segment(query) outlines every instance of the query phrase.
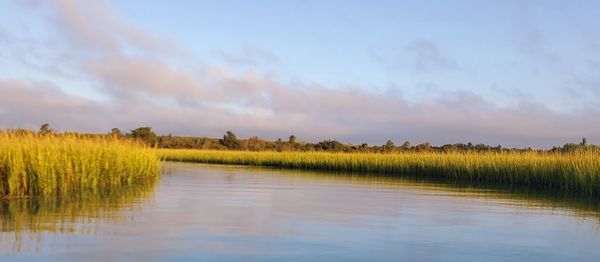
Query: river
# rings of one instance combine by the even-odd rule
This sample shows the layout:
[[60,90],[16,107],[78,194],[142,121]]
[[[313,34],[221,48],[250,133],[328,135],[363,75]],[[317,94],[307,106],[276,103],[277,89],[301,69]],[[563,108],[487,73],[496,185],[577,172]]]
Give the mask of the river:
[[545,261],[600,261],[600,211],[599,204],[489,189],[458,187],[444,184],[393,178],[230,166],[178,163],[164,163],[165,173],[156,185],[120,196],[99,200],[87,198],[80,203],[32,203],[30,199],[3,201],[0,218],[0,261],[160,261],[164,260],[223,261]]

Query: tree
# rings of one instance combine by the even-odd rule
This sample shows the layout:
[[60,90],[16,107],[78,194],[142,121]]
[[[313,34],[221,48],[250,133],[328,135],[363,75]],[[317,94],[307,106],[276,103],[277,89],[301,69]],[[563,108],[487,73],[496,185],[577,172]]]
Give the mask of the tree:
[[53,131],[52,129],[51,129],[49,124],[48,123],[44,123],[40,128],[39,130],[39,134],[42,135],[48,135],[54,132]]
[[157,136],[152,130],[151,127],[140,127],[133,130],[131,130],[131,134],[130,134],[133,138],[144,142],[150,145],[152,145],[158,141]]
[[362,143],[358,148],[359,151],[362,152],[367,152],[369,149],[369,145],[366,143]]
[[294,145],[296,144],[296,137],[294,135],[290,135],[288,142],[289,144],[293,146]]
[[278,138],[275,142],[275,150],[279,152],[284,151],[285,147],[284,143],[281,138]]
[[429,142],[425,142],[427,143],[420,144],[416,146],[416,149],[419,151],[429,151],[431,148],[431,143]]
[[489,150],[490,147],[488,145],[482,144],[478,144],[474,146],[477,151],[485,151]]
[[344,151],[345,146],[343,144],[336,140],[325,140],[320,142],[319,142],[313,146],[315,149],[324,151],[328,151],[337,152]]
[[394,146],[396,145],[392,142],[394,141],[388,140],[385,144],[384,146],[390,148],[396,147]]
[[[30,136],[35,134],[36,133],[32,131],[27,129],[11,129],[13,130],[8,130],[7,129],[8,133],[13,134],[19,136]],[[0,130],[0,134],[1,133],[4,131]]]
[[256,151],[260,151],[265,149],[266,143],[262,140],[256,136],[252,136],[254,137],[249,138],[246,143],[246,148],[247,150]]
[[392,152],[395,148],[395,143],[394,145],[393,141],[389,140],[383,145],[383,148],[384,152]]
[[122,131],[121,133],[120,129],[116,128],[112,128],[110,135],[114,138],[118,138],[123,136]]
[[457,144],[446,144],[442,146],[441,149],[446,152],[454,152],[459,150],[459,145]]
[[410,150],[411,146],[411,145],[410,141],[405,141],[401,146],[400,148],[403,150]]
[[229,149],[240,149],[240,143],[235,134],[230,130],[226,132],[226,133],[223,137],[219,142],[224,146]]

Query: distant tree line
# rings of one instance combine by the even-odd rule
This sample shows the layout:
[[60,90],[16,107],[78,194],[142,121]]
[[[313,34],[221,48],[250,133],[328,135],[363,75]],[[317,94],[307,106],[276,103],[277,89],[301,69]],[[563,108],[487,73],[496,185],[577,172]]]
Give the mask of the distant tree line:
[[[108,135],[96,134],[85,134],[70,132],[60,133],[64,134],[86,136],[107,136],[116,139],[134,139],[153,147],[161,148],[186,149],[229,150],[264,151],[298,151],[302,152],[311,151],[360,153],[388,153],[411,152],[489,152],[515,151],[524,152],[559,152],[564,153],[593,150],[600,152],[600,147],[588,144],[586,138],[582,139],[580,143],[570,143],[547,150],[527,148],[505,148],[500,145],[494,146],[482,144],[463,143],[447,144],[440,146],[434,146],[429,142],[413,145],[408,140],[397,146],[391,139],[382,145],[371,145],[364,143],[359,145],[342,143],[336,140],[325,140],[314,143],[298,141],[295,135],[291,135],[285,141],[280,138],[275,141],[271,141],[254,136],[246,139],[240,139],[231,131],[227,131],[222,138],[197,137],[166,135],[158,135],[149,127],[139,127],[126,133],[114,127]],[[55,133],[47,123],[41,126],[37,135],[50,135]],[[15,129],[8,132],[36,134],[32,131],[24,129]]]
[[554,147],[550,150],[537,150],[530,148],[503,148],[501,145],[493,146],[483,144],[463,143],[447,144],[440,146],[434,146],[429,142],[413,145],[407,140],[397,147],[393,141],[389,140],[384,145],[370,145],[363,143],[359,145],[342,143],[336,140],[325,140],[314,143],[297,141],[296,135],[290,135],[286,142],[280,138],[274,141],[271,141],[254,136],[246,139],[240,139],[231,131],[227,131],[222,138],[196,137],[174,136],[170,134],[160,136],[155,134],[150,127],[140,127],[127,134],[123,134],[117,129],[113,129],[112,136],[129,137],[140,140],[150,145],[160,148],[189,149],[234,150],[261,151],[310,151],[374,153],[422,152],[426,151],[447,152],[465,152],[472,151],[477,152],[494,151],[498,152],[505,151],[520,151],[525,152],[529,151],[552,152],[570,152],[588,150],[595,150],[600,151],[600,147],[587,144],[587,139],[584,137],[580,143],[570,143],[558,147]]

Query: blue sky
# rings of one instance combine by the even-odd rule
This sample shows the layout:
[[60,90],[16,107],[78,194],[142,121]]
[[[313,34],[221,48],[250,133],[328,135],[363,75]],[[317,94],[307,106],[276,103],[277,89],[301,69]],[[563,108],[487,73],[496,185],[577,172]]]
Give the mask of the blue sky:
[[[297,79],[316,82],[334,88],[353,86],[367,89],[396,87],[409,92],[421,85],[434,85],[442,89],[471,91],[496,97],[497,102],[509,103],[512,99],[502,92],[517,93],[521,92],[561,109],[581,106],[578,100],[571,103],[558,98],[569,80],[567,74],[553,74],[564,68],[554,63],[563,63],[575,70],[585,71],[585,61],[594,50],[598,37],[594,25],[600,13],[593,2],[567,4],[563,2],[493,1],[384,1],[369,3],[362,1],[190,1],[185,4],[171,7],[158,4],[143,4],[144,1],[114,1],[115,7],[134,23],[175,39],[204,62],[232,67],[252,66],[254,70],[272,74],[283,81]],[[410,49],[416,43],[430,43],[449,64],[440,64],[433,58],[422,58],[424,65],[419,67]],[[256,61],[231,65],[223,56],[223,52],[236,57],[252,52]]]
[[586,135],[592,143],[600,139],[600,46],[600,31],[594,28],[600,16],[600,4],[595,1],[210,1],[0,1],[0,128],[35,128],[45,121],[59,129],[102,133],[115,126],[125,130],[146,124],[163,133],[218,136],[230,128],[242,136],[256,135],[271,139],[295,134],[303,140],[339,139],[346,142],[379,144],[391,139],[399,143],[405,140],[438,144],[464,142],[543,147],[575,141]]

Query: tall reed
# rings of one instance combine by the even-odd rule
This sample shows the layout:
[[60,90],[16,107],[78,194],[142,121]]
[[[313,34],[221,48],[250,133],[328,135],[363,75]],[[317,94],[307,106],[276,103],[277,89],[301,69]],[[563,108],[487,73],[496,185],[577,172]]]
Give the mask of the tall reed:
[[108,194],[114,191],[118,191],[120,186],[134,184],[142,180],[154,179],[158,176],[160,163],[155,151],[134,142],[107,138],[94,138],[71,135],[47,135],[0,133],[0,198],[10,198],[26,196],[55,197],[67,197],[72,198],[83,192],[97,194]]
[[525,153],[509,152],[467,153],[457,152],[451,153],[417,152],[393,154],[331,153],[317,152],[302,153],[298,152],[286,152],[282,153],[270,152],[215,151],[161,149],[159,153],[164,160],[225,164],[249,165],[304,169],[377,173],[391,175],[404,175],[422,177],[441,178],[468,183],[507,186],[520,186],[554,192],[569,193],[600,197],[600,154],[593,152],[581,152],[569,154],[549,153]]

